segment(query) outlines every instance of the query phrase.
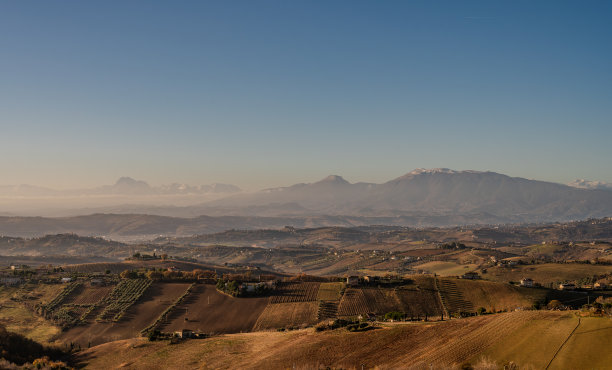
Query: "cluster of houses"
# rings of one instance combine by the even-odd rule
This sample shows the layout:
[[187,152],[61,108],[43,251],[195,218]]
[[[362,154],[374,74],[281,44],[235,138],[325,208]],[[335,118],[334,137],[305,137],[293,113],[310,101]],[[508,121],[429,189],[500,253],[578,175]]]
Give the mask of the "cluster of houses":
[[[597,290],[606,289],[608,285],[603,282],[597,282],[592,285],[588,285],[578,286],[573,283],[563,283],[559,284],[558,289],[561,290],[573,290],[580,289],[584,290],[593,289]],[[527,287],[533,287],[540,286],[540,284],[536,283],[533,279],[529,278],[524,278],[520,280],[520,286]]]
[[188,339],[203,339],[208,337],[208,335],[204,333],[194,332],[193,330],[187,329],[182,329],[184,330],[174,332],[174,336],[175,338]]

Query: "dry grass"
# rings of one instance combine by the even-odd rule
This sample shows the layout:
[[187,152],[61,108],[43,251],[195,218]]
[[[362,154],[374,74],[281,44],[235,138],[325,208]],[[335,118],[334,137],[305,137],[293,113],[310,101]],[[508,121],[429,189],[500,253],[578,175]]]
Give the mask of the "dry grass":
[[442,261],[431,261],[433,262],[428,262],[418,265],[416,265],[412,268],[420,269],[443,276],[458,276],[476,269],[478,265],[472,264],[459,264],[454,262]]
[[550,264],[522,265],[518,265],[511,267],[496,267],[488,269],[488,273],[482,276],[489,280],[501,282],[518,281],[524,277],[528,277],[541,284],[548,284],[557,282],[578,280],[587,277],[603,274],[612,273],[612,266],[601,265],[579,264],[575,263],[567,264]]
[[521,289],[507,284],[496,283],[487,281],[472,281],[461,279],[452,279],[465,300],[470,302],[475,310],[483,306],[487,311],[512,310],[516,308],[530,308],[533,304],[533,300],[528,298]]
[[[507,348],[526,334],[526,329],[534,335],[539,335],[544,346],[532,345],[533,355],[548,362],[559,336],[565,332],[563,313],[530,311],[492,315],[434,323],[400,324],[385,325],[380,329],[359,333],[350,333],[343,329],[319,333],[311,329],[288,332],[261,332],[225,335],[204,340],[193,340],[170,346],[165,342],[147,342],[143,340],[130,340],[104,344],[78,354],[78,359],[92,369],[114,368],[121,365],[128,368],[223,368],[310,369],[322,367],[343,368],[369,368],[392,369],[396,368],[431,369],[455,368],[460,364],[470,361],[480,369],[491,369],[493,365],[513,361],[529,343],[517,344],[513,350],[499,353],[500,349]],[[602,351],[596,359],[579,355],[575,361],[582,361],[580,368],[591,368],[595,361],[611,361],[610,351]],[[482,360],[484,354],[489,360]]]
[[61,332],[61,329],[50,322],[35,314],[32,310],[27,308],[26,305],[33,307],[36,303],[46,303],[53,299],[63,287],[62,285],[55,285],[39,284],[33,285],[27,284],[18,288],[12,287],[0,287],[0,324],[4,325],[9,331],[15,332],[42,343],[47,343],[53,341],[56,336]]

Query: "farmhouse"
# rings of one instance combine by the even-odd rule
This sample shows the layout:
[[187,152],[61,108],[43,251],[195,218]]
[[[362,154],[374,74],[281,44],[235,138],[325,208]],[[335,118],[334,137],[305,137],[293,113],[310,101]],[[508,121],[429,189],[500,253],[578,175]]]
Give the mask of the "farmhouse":
[[70,277],[63,277],[62,279],[61,277],[61,282],[64,283],[68,283],[72,281],[72,278]]
[[524,279],[520,280],[520,285],[524,287],[533,287],[534,285],[534,281],[532,279],[528,278],[522,278]]
[[562,290],[574,290],[576,289],[576,285],[572,283],[563,283],[559,285],[559,289]]
[[188,329],[184,329],[180,331],[176,331],[174,336],[180,338],[192,338],[194,333],[193,332],[192,330]]

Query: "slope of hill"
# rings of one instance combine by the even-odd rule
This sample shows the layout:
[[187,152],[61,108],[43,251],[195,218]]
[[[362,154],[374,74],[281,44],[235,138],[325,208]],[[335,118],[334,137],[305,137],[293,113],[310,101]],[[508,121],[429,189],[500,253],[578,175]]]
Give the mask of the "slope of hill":
[[[76,354],[76,360],[92,369],[123,367],[163,368],[167,366],[191,368],[204,365],[211,368],[264,368],[271,369],[332,367],[336,368],[375,368],[459,368],[462,363],[478,363],[484,355],[501,367],[511,361],[522,367],[544,368],[553,357],[552,368],[592,368],[604,368],[612,359],[602,345],[594,346],[592,350],[583,351],[584,346],[595,343],[610,343],[612,331],[609,319],[586,318],[584,330],[572,332],[579,320],[570,314],[558,312],[531,312],[527,311],[477,317],[436,323],[386,324],[379,329],[361,333],[351,333],[341,329],[330,332],[317,333],[310,329],[287,332],[265,332],[225,335],[208,339],[189,341],[170,346],[165,342],[147,342],[142,338],[103,344]],[[568,341],[555,357],[557,351],[568,336]],[[173,356],[166,356],[171,349]]]

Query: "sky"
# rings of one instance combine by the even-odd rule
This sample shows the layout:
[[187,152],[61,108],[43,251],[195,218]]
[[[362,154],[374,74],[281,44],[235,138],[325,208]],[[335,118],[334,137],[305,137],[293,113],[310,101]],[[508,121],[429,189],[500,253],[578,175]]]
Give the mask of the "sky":
[[515,176],[566,183],[578,178],[612,182],[612,1],[251,1],[19,1],[0,1],[0,185],[24,183],[63,189],[114,183],[119,176],[130,176],[155,185],[182,182],[191,184],[232,183],[248,190],[316,181],[330,174],[340,174],[350,181],[384,182],[417,168],[437,168],[489,170]]

